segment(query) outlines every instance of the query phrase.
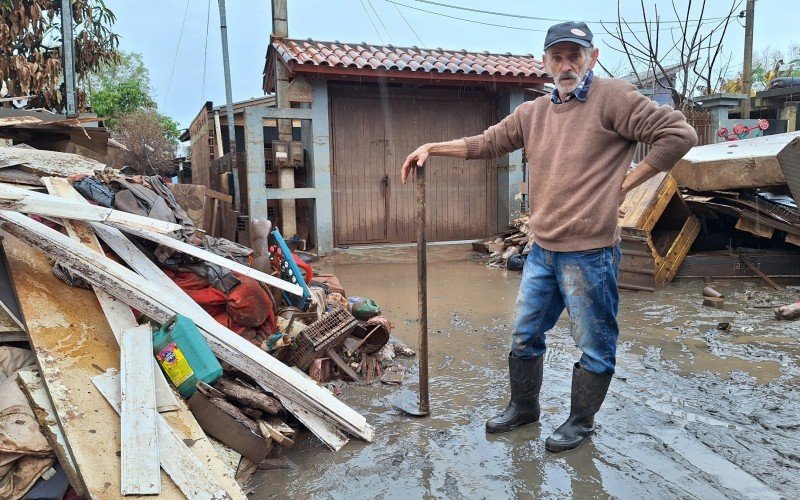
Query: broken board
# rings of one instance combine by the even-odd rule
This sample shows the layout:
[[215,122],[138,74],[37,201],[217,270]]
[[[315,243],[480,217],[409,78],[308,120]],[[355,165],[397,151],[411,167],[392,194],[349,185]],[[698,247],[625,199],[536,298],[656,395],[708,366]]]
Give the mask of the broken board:
[[0,168],[15,166],[22,170],[40,175],[64,177],[80,174],[92,176],[96,170],[103,170],[105,165],[89,158],[75,154],[26,148],[0,147]]
[[786,185],[787,181],[781,163],[794,161],[794,172],[798,171],[797,165],[798,151],[800,147],[800,132],[786,133],[694,147],[676,164],[671,173],[681,187],[687,187],[696,191],[708,191]]
[[[36,351],[38,364],[78,472],[89,496],[95,498],[111,498],[120,496],[120,463],[118,453],[120,449],[119,417],[92,384],[90,378],[112,368],[119,369],[119,348],[93,292],[68,286],[53,276],[51,262],[37,249],[6,233],[2,233],[12,275],[18,291],[23,314],[28,325],[32,347]],[[180,437],[209,468],[218,485],[222,486],[232,498],[245,499],[243,493],[217,456],[208,440],[184,404],[180,402],[180,410],[162,415]],[[166,498],[183,498],[181,492],[169,478],[162,474],[162,495]]]
[[625,212],[625,217],[620,220],[622,258],[620,263],[619,280],[619,288],[653,291],[655,287],[672,280],[686,257],[700,229],[699,220],[691,212],[682,198],[674,178],[663,171],[631,191],[619,208]]

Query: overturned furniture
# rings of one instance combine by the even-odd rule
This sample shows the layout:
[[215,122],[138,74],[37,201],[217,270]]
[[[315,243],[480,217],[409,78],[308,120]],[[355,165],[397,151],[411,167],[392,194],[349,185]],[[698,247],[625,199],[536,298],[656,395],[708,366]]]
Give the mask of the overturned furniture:
[[[794,185],[800,190],[800,132],[787,133],[729,142],[694,147],[677,163],[671,173],[679,185],[698,192],[707,191],[749,188],[760,188],[787,184],[787,180],[791,177]],[[800,194],[793,189],[792,193],[796,199]]]
[[686,256],[700,229],[700,223],[687,207],[678,191],[676,180],[668,173],[660,173],[630,192],[621,207],[625,212],[625,217],[620,221],[622,242],[622,258],[620,267],[619,286],[627,289],[653,291],[656,286],[672,280]]

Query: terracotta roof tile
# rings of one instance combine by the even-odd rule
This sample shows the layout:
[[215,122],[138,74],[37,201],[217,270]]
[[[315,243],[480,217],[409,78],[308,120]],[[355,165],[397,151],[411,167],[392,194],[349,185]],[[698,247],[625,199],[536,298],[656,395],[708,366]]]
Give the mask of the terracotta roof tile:
[[419,72],[465,74],[492,76],[541,77],[546,75],[542,63],[531,55],[491,54],[487,52],[450,51],[439,48],[434,49],[406,48],[307,40],[283,39],[273,41],[272,46],[285,63],[304,65],[381,70],[402,70]]

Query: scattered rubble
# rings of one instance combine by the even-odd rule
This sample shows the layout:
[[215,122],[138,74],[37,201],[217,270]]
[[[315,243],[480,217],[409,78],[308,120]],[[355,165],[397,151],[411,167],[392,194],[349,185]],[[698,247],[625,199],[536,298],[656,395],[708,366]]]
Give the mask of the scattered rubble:
[[[41,377],[19,376],[20,389],[32,400],[43,397],[32,386],[42,387],[58,432],[45,432],[47,461],[34,471],[20,458],[3,466],[28,475],[9,486],[21,496],[58,459],[78,496],[99,496],[110,487],[123,494],[183,493],[186,497],[243,498],[247,486],[232,479],[248,480],[255,470],[288,467],[271,456],[278,447],[291,447],[302,428],[308,428],[334,451],[349,440],[344,433],[370,441],[375,429],[320,384],[337,382],[402,384],[404,369],[382,353],[414,355],[406,346],[390,343],[391,324],[372,299],[348,296],[335,274],[318,274],[290,249],[268,221],[253,221],[255,250],[203,233],[160,177],[123,175],[87,158],[77,163],[71,155],[28,148],[0,148],[0,175],[15,169],[25,173],[0,176],[0,263],[4,267],[0,342],[29,342],[33,351],[24,350],[42,367]],[[134,348],[137,337],[170,325],[177,316],[197,333],[168,337],[156,345],[145,337],[151,355]],[[237,467],[225,467],[209,444],[208,435],[220,442]],[[200,370],[199,358],[219,361],[219,370]],[[126,371],[125,366],[140,366],[151,358],[156,369]],[[155,375],[152,384],[146,383],[148,370]],[[84,352],[89,330],[92,348]]]

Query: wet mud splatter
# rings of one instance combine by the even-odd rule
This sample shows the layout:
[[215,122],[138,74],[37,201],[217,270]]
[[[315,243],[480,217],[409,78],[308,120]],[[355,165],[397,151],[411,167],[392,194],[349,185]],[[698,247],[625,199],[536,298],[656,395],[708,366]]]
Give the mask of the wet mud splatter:
[[[352,442],[334,454],[306,432],[294,447],[279,452],[298,468],[290,474],[270,470],[259,475],[258,498],[310,497],[320,498],[793,498],[800,486],[800,322],[776,322],[771,309],[753,307],[766,299],[779,303],[797,300],[800,291],[775,292],[758,282],[715,282],[714,287],[726,296],[725,310],[702,307],[702,282],[673,283],[655,293],[621,292],[618,368],[606,402],[597,417],[598,431],[593,440],[575,451],[554,455],[544,449],[544,439],[568,414],[571,364],[580,356],[569,334],[569,319],[564,315],[549,336],[541,401],[542,421],[507,434],[486,435],[483,422],[505,404],[508,387],[506,357],[511,339],[514,303],[521,274],[486,268],[465,246],[432,247],[429,253],[430,384],[432,415],[425,419],[409,419],[392,408],[390,398],[396,387],[344,385],[342,399],[366,416],[377,429],[375,443]],[[393,323],[395,336],[416,347],[416,283],[413,249],[385,249],[352,251],[325,259],[317,266],[337,274],[349,294],[375,298]],[[405,388],[416,389],[416,360],[398,359],[407,366]],[[728,322],[729,330],[718,330],[718,324]]]

